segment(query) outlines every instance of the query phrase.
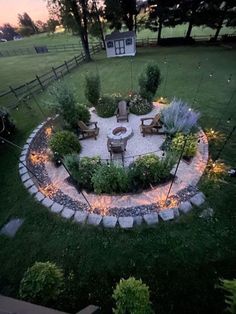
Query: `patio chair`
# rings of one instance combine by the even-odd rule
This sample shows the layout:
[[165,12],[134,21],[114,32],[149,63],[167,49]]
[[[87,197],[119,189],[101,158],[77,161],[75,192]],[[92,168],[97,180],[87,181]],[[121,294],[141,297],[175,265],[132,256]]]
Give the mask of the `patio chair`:
[[127,140],[112,141],[111,139],[108,139],[107,143],[107,147],[110,154],[110,161],[112,161],[112,158],[113,154],[121,154],[122,163],[124,166],[124,153],[126,150]]
[[[82,136],[82,140],[83,139],[91,137],[94,137],[96,141],[99,131],[99,128],[97,126],[97,122],[91,122],[86,124],[82,121],[78,121],[79,132]],[[95,127],[91,128],[89,127],[93,125]]]
[[125,121],[129,122],[128,116],[129,114],[129,110],[127,106],[127,102],[125,101],[120,101],[118,104],[118,106],[115,113],[117,118],[117,122],[121,121],[122,120],[127,120]]
[[[159,131],[160,127],[161,129],[163,124],[161,121],[161,116],[159,112],[158,114],[156,114],[154,118],[141,118],[141,122],[142,122],[140,126],[141,133],[142,133],[145,138],[146,133],[147,134],[155,134],[160,133]],[[151,121],[151,123],[147,124],[145,124],[145,121]]]

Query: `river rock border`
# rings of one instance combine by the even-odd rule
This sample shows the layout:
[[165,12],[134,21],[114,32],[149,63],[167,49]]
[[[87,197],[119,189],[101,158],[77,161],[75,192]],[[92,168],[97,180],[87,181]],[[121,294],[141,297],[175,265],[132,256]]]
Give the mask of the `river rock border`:
[[[191,198],[180,203],[178,207],[164,209],[159,212],[154,212],[132,217],[132,216],[121,217],[113,216],[105,216],[95,213],[90,213],[85,210],[86,205],[82,210],[76,210],[72,207],[60,204],[43,194],[35,179],[33,174],[28,166],[27,161],[32,144],[40,133],[57,118],[57,114],[54,118],[50,117],[33,130],[23,147],[19,161],[19,172],[21,180],[25,187],[31,195],[33,195],[36,200],[46,207],[50,209],[50,211],[56,214],[60,214],[63,218],[68,219],[82,225],[86,224],[94,226],[102,226],[106,228],[112,228],[119,227],[123,229],[130,229],[136,226],[143,224],[150,226],[156,225],[160,220],[165,221],[171,221],[180,216],[180,214],[187,214],[192,210],[194,206],[199,207],[205,202],[205,195],[196,189],[194,194]],[[203,155],[202,157],[207,164],[208,157],[208,142],[205,134],[201,129],[200,133],[200,137],[203,144]]]

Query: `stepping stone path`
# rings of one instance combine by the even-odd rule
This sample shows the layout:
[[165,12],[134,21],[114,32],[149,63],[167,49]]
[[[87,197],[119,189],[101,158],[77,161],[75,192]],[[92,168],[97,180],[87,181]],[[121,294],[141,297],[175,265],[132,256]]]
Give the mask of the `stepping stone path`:
[[201,192],[198,193],[190,199],[190,201],[193,205],[198,207],[202,205],[205,201],[205,195]]
[[4,225],[0,231],[0,234],[4,235],[8,237],[13,238],[18,230],[20,228],[24,221],[24,219],[16,218],[15,219],[11,219],[8,223]]
[[128,229],[133,227],[134,219],[133,217],[119,217],[118,222],[119,220],[119,224],[122,229]]
[[102,216],[97,214],[89,214],[88,217],[88,224],[98,226],[102,220]]
[[104,216],[103,219],[103,223],[104,227],[109,228],[114,228],[116,225],[118,219],[116,218],[118,217],[112,216]]
[[88,214],[89,213],[77,211],[75,214],[74,219],[75,222],[79,223],[84,224],[87,218]]
[[148,225],[152,225],[158,223],[158,214],[156,213],[150,213],[152,214],[148,214],[144,215],[144,219],[145,221]]
[[168,210],[164,210],[159,213],[159,215],[162,219],[164,221],[173,220],[174,218],[174,210],[172,209],[166,209]]
[[186,202],[182,202],[179,207],[179,210],[183,213],[185,214],[192,210],[192,206],[190,202],[188,201],[184,201]]

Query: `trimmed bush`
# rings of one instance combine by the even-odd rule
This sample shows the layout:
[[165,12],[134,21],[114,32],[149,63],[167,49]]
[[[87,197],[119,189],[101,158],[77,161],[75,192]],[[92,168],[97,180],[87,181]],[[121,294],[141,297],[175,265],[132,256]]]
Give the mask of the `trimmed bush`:
[[118,193],[127,192],[128,186],[128,176],[126,170],[121,167],[116,166],[112,164],[110,165],[106,165],[104,164],[99,167],[95,172],[92,177],[92,181],[93,187],[95,192],[99,194],[104,193],[112,194],[113,193]]
[[111,95],[113,96],[103,95],[99,100],[97,107],[96,106],[97,114],[101,117],[106,118],[114,116],[115,112],[117,108],[118,103],[121,99],[119,95]]
[[150,187],[150,184],[153,185],[163,182],[170,177],[170,172],[174,165],[176,161],[175,156],[171,154],[167,154],[166,158],[161,159],[157,156],[153,154],[139,157],[134,163],[130,165],[129,176],[131,187],[134,190],[142,189]]
[[77,101],[74,94],[73,90],[68,86],[62,83],[58,83],[50,89],[50,94],[53,96],[54,100],[52,104],[51,105],[56,111],[56,112],[60,114],[65,122],[66,122],[67,126],[74,130],[76,130],[78,126],[77,125],[77,120],[81,120],[86,123],[89,122],[90,118],[90,113],[87,107],[83,105],[77,105]]
[[93,185],[91,180],[93,175],[100,166],[101,165],[101,161],[99,157],[95,157],[91,158],[87,157],[84,157],[80,159],[79,160],[78,155],[73,154],[71,155],[67,155],[64,160],[66,165],[70,171],[74,179],[76,179],[79,184],[80,187],[85,189],[89,191],[93,191]]
[[23,277],[20,284],[19,294],[22,299],[32,302],[34,302],[46,305],[49,301],[56,300],[59,295],[61,294],[63,286],[63,273],[61,269],[57,267],[54,263],[47,262],[43,263],[44,262],[36,262],[32,267],[28,268]]
[[77,136],[73,133],[68,131],[59,131],[52,136],[49,142],[49,146],[53,153],[57,152],[61,157],[69,154],[76,153],[80,153],[81,149],[81,146]]
[[170,147],[171,151],[175,152],[179,155],[180,155],[184,145],[185,140],[186,140],[186,144],[184,149],[183,156],[185,158],[191,158],[195,156],[197,149],[197,137],[195,134],[191,134],[185,135],[182,133],[177,133],[173,139],[172,140]]
[[85,95],[90,104],[96,107],[98,103],[100,96],[101,91],[101,87],[100,78],[98,74],[91,74],[85,76]]
[[139,80],[140,94],[143,98],[148,100],[150,102],[152,101],[160,84],[161,80],[161,76],[159,68],[156,64],[148,64],[144,70],[144,72],[140,75]]
[[131,96],[129,103],[130,112],[137,115],[144,115],[148,113],[152,110],[153,106],[152,103],[148,102],[147,100],[142,98],[141,95],[137,94],[135,94]]
[[137,314],[146,314],[153,313],[150,306],[150,298],[149,287],[140,280],[136,280],[135,278],[131,277],[126,280],[122,278],[118,284],[117,284],[112,296],[116,303],[116,308],[112,311],[117,314],[124,314],[128,313]]
[[162,115],[162,120],[164,124],[164,131],[170,134],[173,135],[179,132],[181,132],[185,134],[195,131],[200,114],[191,109],[186,103],[181,100],[173,99],[173,100],[169,106],[163,109],[161,113]]

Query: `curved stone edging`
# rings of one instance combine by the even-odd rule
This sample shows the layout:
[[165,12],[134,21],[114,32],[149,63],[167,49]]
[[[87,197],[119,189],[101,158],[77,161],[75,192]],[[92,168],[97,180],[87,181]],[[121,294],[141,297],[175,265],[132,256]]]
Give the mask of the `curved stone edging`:
[[[160,211],[159,213],[155,212],[143,215],[131,217],[131,216],[122,217],[110,216],[104,216],[97,214],[84,211],[76,211],[66,206],[59,204],[43,194],[37,184],[35,184],[33,176],[27,166],[27,160],[31,145],[38,134],[44,130],[45,126],[56,118],[57,116],[53,118],[49,118],[32,131],[24,146],[20,157],[19,168],[19,173],[22,181],[25,187],[31,195],[33,195],[36,200],[46,207],[50,209],[50,211],[56,214],[60,214],[63,218],[72,220],[77,223],[82,224],[86,224],[96,226],[102,226],[106,228],[113,228],[117,226],[123,229],[130,229],[137,225],[140,225],[144,223],[147,225],[154,225],[158,223],[160,219],[164,221],[174,220],[176,218],[181,214],[185,214],[192,210],[194,206],[201,206],[205,201],[205,195],[201,192],[196,193],[189,201],[181,202],[177,208],[168,208]],[[198,162],[202,161],[204,165],[200,170],[199,174],[190,184],[195,185],[197,184],[205,168],[208,158],[208,142],[205,134],[201,129],[199,137],[201,139],[201,143],[199,144],[201,155],[196,163],[196,167],[198,167]]]

